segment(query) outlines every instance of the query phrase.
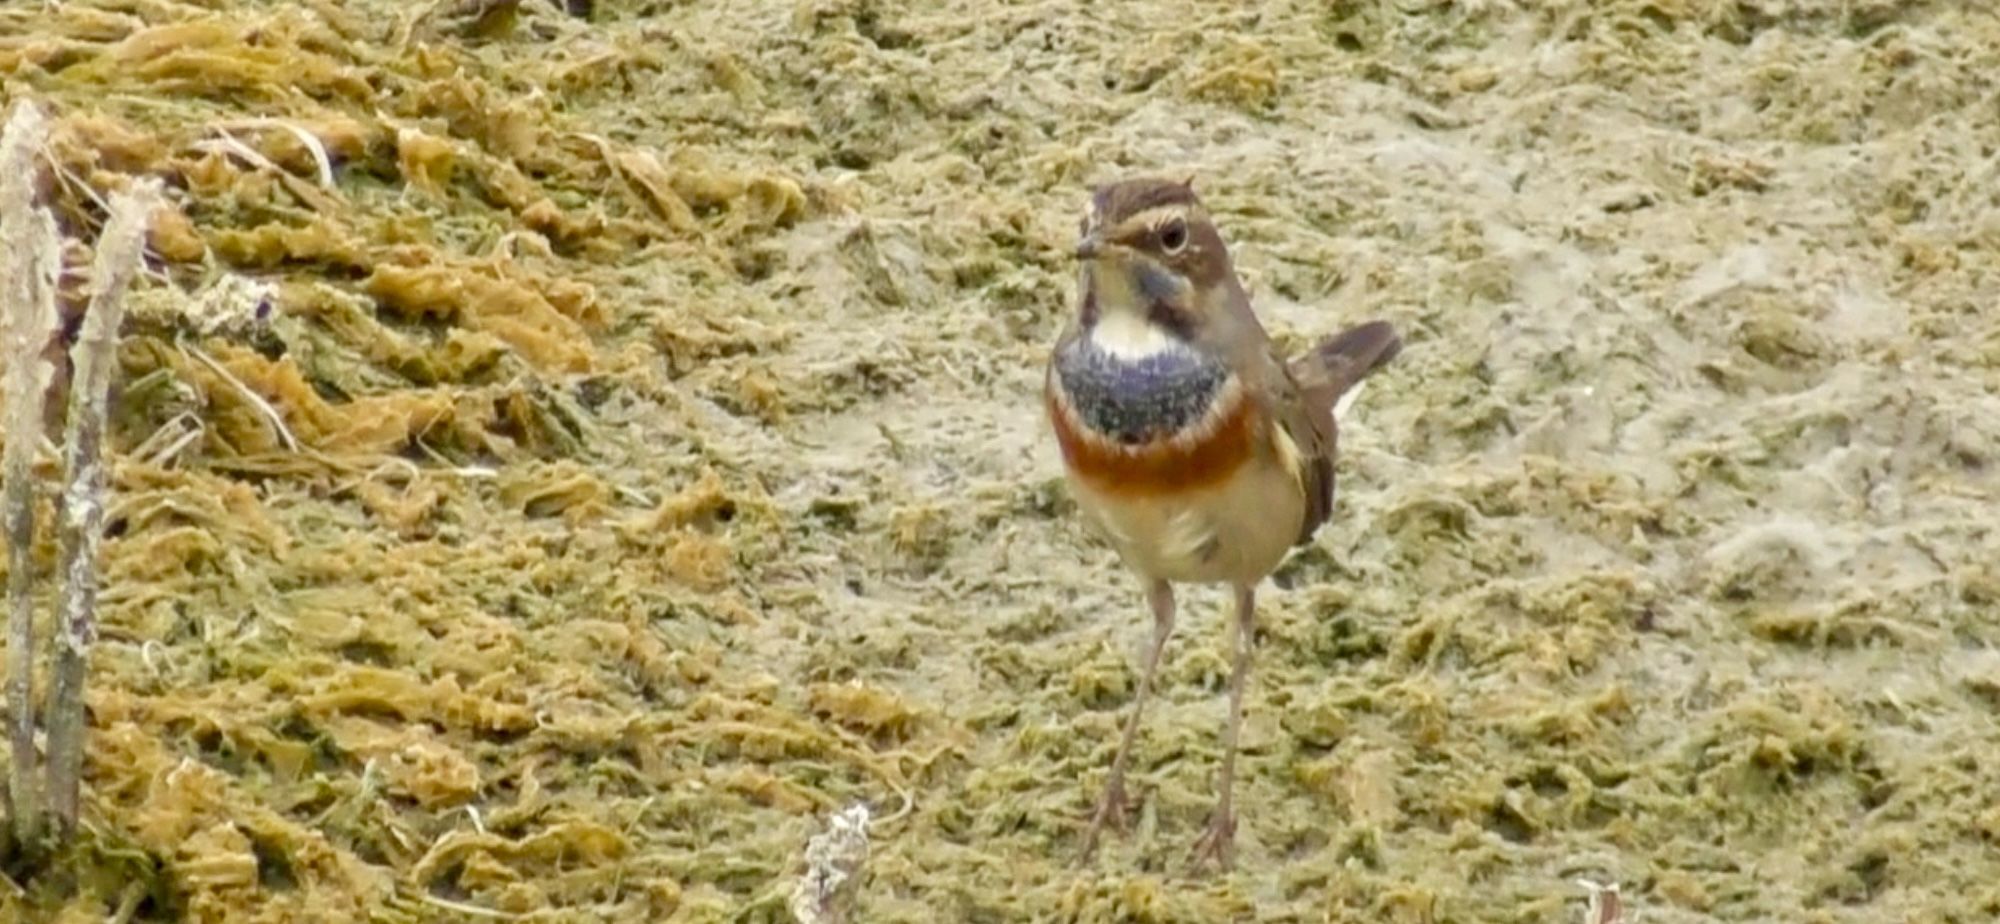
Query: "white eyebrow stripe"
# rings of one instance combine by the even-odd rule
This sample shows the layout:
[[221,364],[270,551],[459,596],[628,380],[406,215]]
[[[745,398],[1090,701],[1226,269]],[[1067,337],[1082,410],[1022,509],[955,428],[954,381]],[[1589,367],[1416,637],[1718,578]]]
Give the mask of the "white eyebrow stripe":
[[1187,221],[1190,217],[1188,206],[1180,204],[1168,204],[1152,207],[1128,217],[1119,223],[1115,237],[1124,237],[1142,228],[1148,231],[1153,231],[1176,219]]

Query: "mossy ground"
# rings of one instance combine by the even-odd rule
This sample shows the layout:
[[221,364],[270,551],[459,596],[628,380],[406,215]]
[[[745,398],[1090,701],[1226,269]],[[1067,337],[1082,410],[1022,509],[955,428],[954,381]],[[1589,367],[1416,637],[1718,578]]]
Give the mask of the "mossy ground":
[[[52,195],[73,235],[92,237],[100,193],[145,172],[180,191],[152,238],[160,269],[123,352],[112,529],[87,774],[93,869],[147,880],[127,911],[196,921],[454,919],[463,905],[541,920],[774,921],[818,820],[858,799],[882,816],[861,909],[866,921],[1558,921],[1579,913],[1578,877],[1618,881],[1641,920],[1976,921],[2000,912],[1999,536],[2000,394],[2000,121],[1992,118],[2000,24],[1960,3],[1818,2],[877,3],[605,2],[586,20],[550,4],[73,0],[0,9],[0,75],[61,117]],[[1378,315],[1401,325],[1408,349],[1366,392],[1346,427],[1337,520],[1266,589],[1247,729],[1238,872],[1188,881],[1178,867],[1208,810],[1228,657],[1220,593],[1191,591],[1136,758],[1139,822],[1086,872],[1069,866],[1128,701],[1146,621],[1136,586],[1072,517],[1036,402],[1043,355],[1070,307],[1069,244],[1088,183],[1135,171],[1190,171],[1222,223],[1269,327],[1290,344]],[[61,913],[95,921],[123,894],[105,882]],[[229,273],[274,283],[263,322],[244,296]]]

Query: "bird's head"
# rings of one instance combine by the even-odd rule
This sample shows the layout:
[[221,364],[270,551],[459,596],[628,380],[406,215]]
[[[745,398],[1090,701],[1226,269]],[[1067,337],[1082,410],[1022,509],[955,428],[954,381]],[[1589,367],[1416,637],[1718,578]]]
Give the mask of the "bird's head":
[[1136,177],[1095,187],[1075,251],[1082,264],[1082,320],[1102,345],[1120,352],[1147,353],[1192,340],[1234,281],[1230,257],[1218,232],[1188,180]]

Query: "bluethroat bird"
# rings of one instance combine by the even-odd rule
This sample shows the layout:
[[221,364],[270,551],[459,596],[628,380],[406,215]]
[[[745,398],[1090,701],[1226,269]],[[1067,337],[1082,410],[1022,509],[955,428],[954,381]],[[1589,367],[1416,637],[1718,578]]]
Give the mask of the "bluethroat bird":
[[1330,515],[1334,495],[1338,408],[1364,378],[1397,355],[1402,344],[1391,324],[1377,320],[1352,327],[1289,359],[1280,354],[1255,315],[1219,232],[1188,181],[1138,177],[1095,187],[1075,252],[1081,264],[1079,309],[1051,352],[1044,388],[1047,413],[1061,450],[1068,484],[1084,518],[1143,583],[1154,624],[1137,691],[1102,796],[1083,838],[1082,860],[1089,862],[1105,824],[1124,825],[1126,770],[1143,711],[1175,620],[1174,583],[1229,584],[1235,593],[1235,643],[1215,809],[1190,855],[1193,865],[1233,866],[1235,825],[1232,794],[1244,689],[1253,651],[1255,590],[1295,546],[1307,544]]

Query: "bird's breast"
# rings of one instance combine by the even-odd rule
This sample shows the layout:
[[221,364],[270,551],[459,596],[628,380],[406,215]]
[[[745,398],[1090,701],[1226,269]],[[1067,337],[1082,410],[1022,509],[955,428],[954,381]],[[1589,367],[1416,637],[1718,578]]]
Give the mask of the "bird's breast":
[[1191,347],[1177,346],[1137,356],[1114,353],[1081,336],[1062,346],[1052,359],[1045,390],[1050,418],[1071,475],[1089,481],[1097,490],[1115,494],[1171,494],[1212,486],[1226,480],[1253,456],[1258,429],[1253,402],[1248,400],[1237,377],[1221,362]]

